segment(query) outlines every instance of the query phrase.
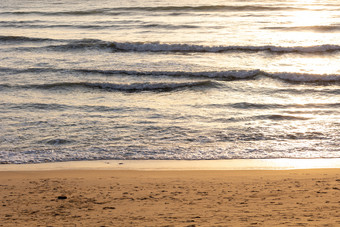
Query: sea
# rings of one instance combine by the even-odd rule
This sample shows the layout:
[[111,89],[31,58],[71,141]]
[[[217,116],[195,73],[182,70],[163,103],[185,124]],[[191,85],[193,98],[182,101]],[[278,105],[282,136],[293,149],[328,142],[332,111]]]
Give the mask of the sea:
[[128,0],[0,0],[0,164],[16,164],[88,160],[193,160],[307,158],[340,158],[340,1],[334,0]]

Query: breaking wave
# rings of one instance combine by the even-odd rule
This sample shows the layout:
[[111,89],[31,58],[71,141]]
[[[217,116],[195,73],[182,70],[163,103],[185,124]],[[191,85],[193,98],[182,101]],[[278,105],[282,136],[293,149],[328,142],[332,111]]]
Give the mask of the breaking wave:
[[211,46],[188,44],[177,44],[153,42],[113,42],[94,39],[70,40],[59,40],[44,38],[34,38],[22,36],[0,36],[0,42],[39,42],[52,41],[58,44],[39,47],[29,48],[33,50],[42,48],[57,51],[66,51],[90,49],[93,50],[107,50],[113,52],[163,52],[167,53],[171,52],[188,53],[202,53],[206,52],[211,53],[238,52],[259,52],[282,53],[322,53],[340,51],[340,45],[329,44],[309,46],[275,46],[271,45],[259,46],[247,46],[223,45]]
[[[332,108],[336,108],[340,107],[340,103],[317,103],[297,104],[282,104],[270,103],[266,104],[262,103],[253,103],[245,102],[242,102],[238,103],[234,103],[227,106],[237,109],[291,109],[291,108],[295,109],[314,108],[321,109]],[[216,105],[212,106],[216,108]],[[223,106],[220,107],[224,107],[224,104]]]
[[[160,76],[178,77],[199,78],[213,79],[229,81],[247,79],[254,79],[259,76],[264,76],[289,82],[322,83],[327,83],[340,82],[340,74],[315,74],[291,72],[267,72],[259,69],[249,70],[237,70],[215,71],[201,71],[197,72],[181,71],[147,71],[125,70],[109,70],[87,69],[40,68],[17,69],[0,67],[0,72],[15,74],[26,73],[40,73],[44,72],[67,73],[99,74],[108,75],[112,75],[147,76],[155,77]],[[70,83],[69,86],[81,86],[86,84]],[[177,84],[173,86],[183,86],[182,82]],[[156,84],[147,84],[146,87],[153,86]],[[119,85],[113,85],[117,90],[119,89]],[[133,87],[139,84],[129,84]],[[167,85],[161,83],[160,86]],[[1,88],[5,85],[0,85]],[[94,84],[90,86],[96,85]]]
[[51,41],[55,41],[55,40],[44,38],[37,38],[22,36],[0,36],[0,42],[38,42]]
[[292,31],[304,31],[321,32],[340,32],[340,26],[338,25],[319,25],[315,26],[304,26],[286,27],[264,27],[263,29],[277,30]]
[[[135,92],[150,91],[171,91],[179,89],[191,88],[196,87],[211,87],[217,84],[215,82],[207,81],[199,81],[197,82],[192,82],[172,83],[168,82],[154,83],[147,82],[143,83],[119,84],[120,83],[104,83],[74,82],[66,82],[45,84],[33,85],[24,85],[19,87],[28,89],[32,88],[39,89],[59,89],[82,88],[99,89],[109,91]],[[6,86],[9,88],[14,86],[4,85],[0,85],[0,87]]]
[[175,44],[161,43],[153,42],[155,43],[134,42],[108,42],[100,40],[86,39],[88,40],[80,40],[71,42],[64,45],[60,45],[48,46],[47,48],[55,50],[61,50],[86,49],[107,49],[114,52],[181,52],[185,53],[206,52],[216,53],[231,52],[263,52],[263,51],[275,53],[320,53],[336,51],[340,51],[340,45],[335,45],[327,44],[323,45],[307,46],[294,46],[288,47],[267,45],[267,46],[222,46],[206,46],[202,45],[182,44]]
[[38,11],[12,11],[2,12],[1,14],[26,15],[32,14],[39,15],[47,16],[66,15],[76,16],[97,15],[117,15],[128,12],[151,12],[178,11],[188,11],[197,12],[211,11],[216,12],[241,11],[278,11],[307,10],[307,8],[297,7],[278,6],[262,5],[225,5],[201,5],[199,6],[166,6],[144,7],[126,7],[106,8],[102,8],[86,10],[70,11],[44,11],[46,12]]
[[[149,28],[170,29],[193,29],[200,28],[200,26],[196,25],[176,25],[157,23],[148,23],[137,25],[132,25],[130,26],[126,25],[112,24],[108,25],[98,24],[78,25],[70,24],[51,24],[53,25],[35,24],[13,23],[1,23],[0,21],[0,27],[21,28],[68,28],[73,29],[71,28],[82,29],[91,29],[95,30],[104,29],[114,29],[112,28],[123,30],[121,29],[129,30],[127,29],[140,28]],[[10,40],[10,36],[8,40],[9,42]],[[11,40],[15,42],[15,39]]]

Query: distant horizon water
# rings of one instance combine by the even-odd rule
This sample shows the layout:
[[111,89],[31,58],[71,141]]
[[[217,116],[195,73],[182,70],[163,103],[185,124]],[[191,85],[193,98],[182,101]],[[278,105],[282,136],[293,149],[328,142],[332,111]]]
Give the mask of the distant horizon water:
[[122,159],[129,160],[210,160],[233,159],[310,158],[340,158],[340,7],[336,0],[321,1],[317,0],[263,0],[249,1],[233,0],[163,1],[151,0],[123,1],[95,0],[72,0],[68,1],[52,0],[15,0],[0,2],[0,164]]

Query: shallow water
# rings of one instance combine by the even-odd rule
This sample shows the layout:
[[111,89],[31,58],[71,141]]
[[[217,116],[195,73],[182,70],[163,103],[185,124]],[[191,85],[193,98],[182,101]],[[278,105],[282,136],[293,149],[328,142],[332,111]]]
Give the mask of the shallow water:
[[340,18],[339,14],[340,4],[335,1],[194,1],[110,1],[100,0],[76,1],[25,1],[1,1],[0,6],[0,116],[1,123],[0,148],[0,163],[28,163],[102,159],[180,159],[311,158],[340,157],[340,117],[339,113],[340,101]]

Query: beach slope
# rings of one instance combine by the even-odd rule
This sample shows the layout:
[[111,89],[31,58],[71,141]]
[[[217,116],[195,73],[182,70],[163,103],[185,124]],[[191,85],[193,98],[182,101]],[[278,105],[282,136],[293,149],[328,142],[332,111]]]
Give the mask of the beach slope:
[[134,226],[316,226],[340,226],[340,169],[314,169],[312,170],[284,170],[276,171],[268,170],[238,171],[234,170],[214,171],[138,171],[116,170],[68,170],[46,171],[6,171],[0,172],[1,203],[1,221],[0,226]]

